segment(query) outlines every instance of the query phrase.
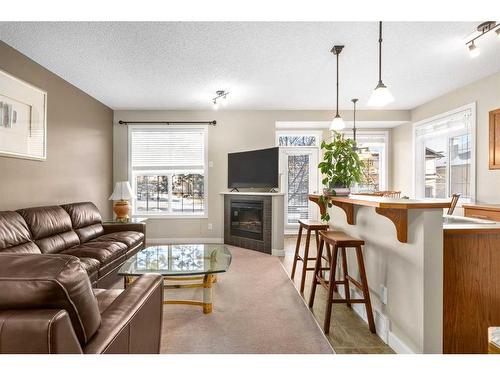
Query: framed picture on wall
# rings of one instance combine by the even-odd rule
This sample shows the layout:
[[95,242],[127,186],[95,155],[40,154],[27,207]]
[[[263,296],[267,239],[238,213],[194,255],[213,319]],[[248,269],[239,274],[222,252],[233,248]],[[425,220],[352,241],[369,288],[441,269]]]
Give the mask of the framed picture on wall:
[[47,126],[46,122],[47,100],[47,93],[44,91],[1,70],[0,71],[0,157],[11,157],[24,158],[38,160],[45,160],[47,156]]

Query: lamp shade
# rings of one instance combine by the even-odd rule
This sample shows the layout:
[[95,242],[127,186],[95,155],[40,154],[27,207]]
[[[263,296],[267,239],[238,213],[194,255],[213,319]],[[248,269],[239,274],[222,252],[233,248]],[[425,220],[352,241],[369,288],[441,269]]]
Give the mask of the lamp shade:
[[382,83],[379,83],[373,92],[370,98],[369,97],[368,105],[370,106],[377,107],[381,107],[386,105],[394,101],[394,98],[387,87]]
[[129,200],[134,198],[134,196],[130,185],[128,181],[122,181],[116,183],[114,190],[112,194],[109,198],[109,200]]
[[331,130],[337,131],[341,130],[345,128],[345,124],[343,120],[340,116],[341,115],[336,115],[332,121],[329,128]]

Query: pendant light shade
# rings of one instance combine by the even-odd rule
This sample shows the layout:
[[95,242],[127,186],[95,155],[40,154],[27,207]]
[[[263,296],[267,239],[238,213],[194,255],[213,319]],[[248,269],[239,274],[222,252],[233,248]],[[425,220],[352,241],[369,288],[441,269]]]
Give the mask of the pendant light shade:
[[368,104],[369,106],[378,107],[382,107],[394,101],[394,98],[387,87],[381,82],[380,82],[375,89],[369,99]]
[[344,47],[343,45],[337,45],[332,48],[331,52],[336,56],[337,67],[336,68],[336,114],[332,121],[330,125],[330,130],[337,131],[341,130],[345,128],[345,124],[339,113],[338,107],[339,99],[339,55]]
[[378,107],[382,107],[394,101],[394,98],[387,87],[382,81],[381,75],[382,69],[382,22],[379,22],[379,80],[377,85],[368,101],[368,106]]
[[337,114],[333,119],[330,125],[330,130],[338,131],[343,129],[345,128],[345,124],[342,118]]

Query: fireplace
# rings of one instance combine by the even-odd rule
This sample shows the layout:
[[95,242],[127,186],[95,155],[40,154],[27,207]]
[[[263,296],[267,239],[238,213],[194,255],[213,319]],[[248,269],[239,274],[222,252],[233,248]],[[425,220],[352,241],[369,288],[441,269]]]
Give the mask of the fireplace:
[[263,241],[263,201],[246,201],[231,201],[230,211],[231,213],[231,235],[241,237]]
[[224,196],[224,243],[270,254],[272,253],[272,199],[271,195],[245,194],[231,193]]

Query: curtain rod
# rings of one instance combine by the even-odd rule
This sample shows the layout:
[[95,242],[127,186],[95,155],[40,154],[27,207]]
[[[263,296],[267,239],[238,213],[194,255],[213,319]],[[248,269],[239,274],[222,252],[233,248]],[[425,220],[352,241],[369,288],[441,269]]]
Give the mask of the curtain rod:
[[162,124],[166,125],[185,124],[205,124],[215,126],[216,124],[216,120],[210,121],[124,121],[120,120],[117,122],[121,125],[136,124]]

